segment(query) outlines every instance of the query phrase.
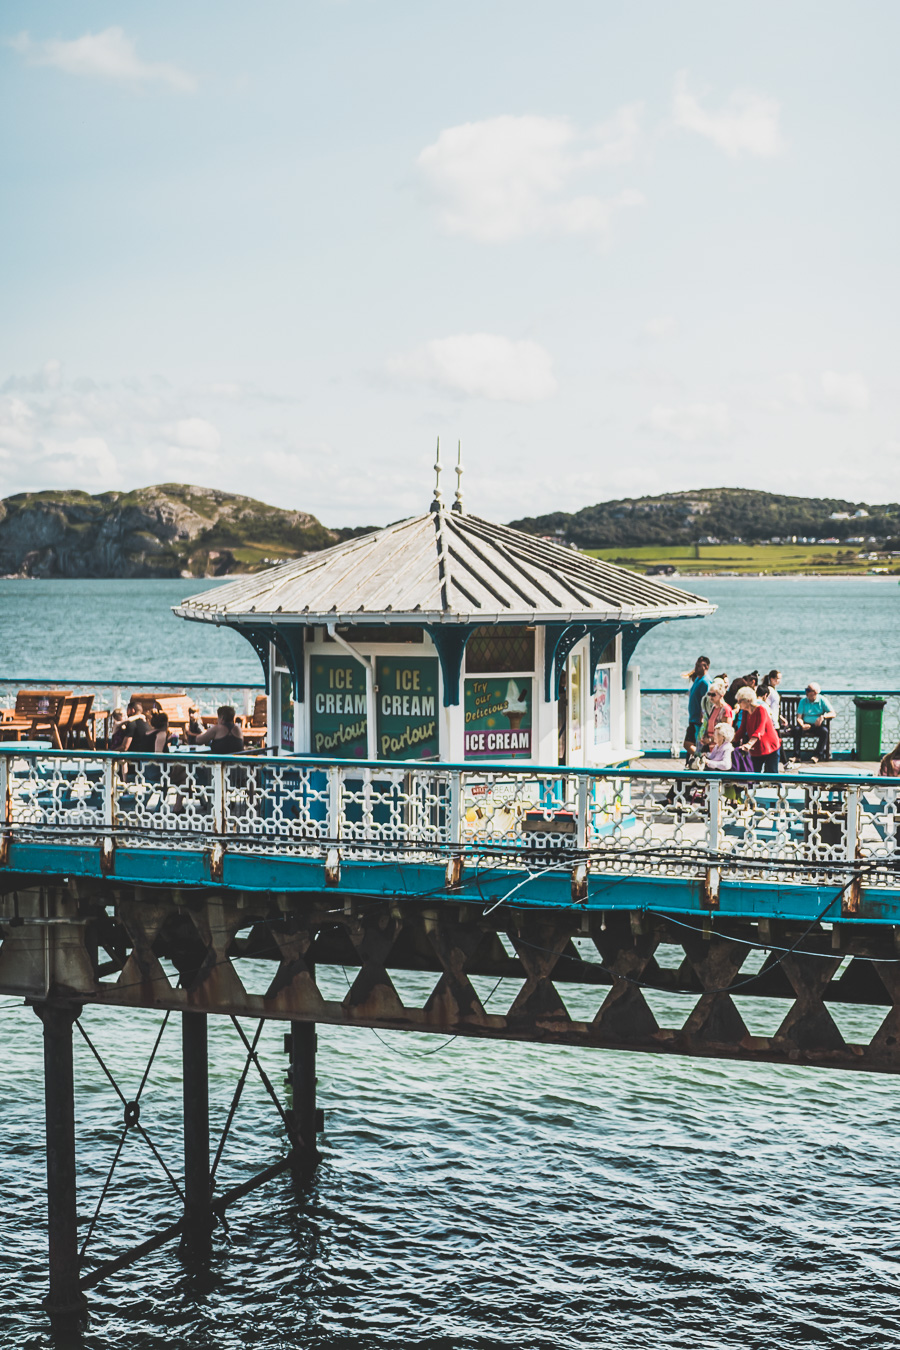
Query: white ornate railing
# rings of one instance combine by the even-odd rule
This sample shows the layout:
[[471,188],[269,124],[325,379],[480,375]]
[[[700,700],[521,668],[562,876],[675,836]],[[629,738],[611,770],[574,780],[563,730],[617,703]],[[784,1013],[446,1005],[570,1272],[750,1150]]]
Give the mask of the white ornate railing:
[[[687,722],[688,690],[683,688],[641,688],[641,746],[645,754],[684,757],[683,743]],[[825,690],[825,694],[835,711],[831,729],[831,754],[841,757],[853,757],[856,747],[856,710],[853,699],[862,694],[862,690]],[[868,690],[864,692],[885,699],[882,729],[882,754],[900,742],[900,691],[884,691]],[[804,691],[782,690],[782,693],[800,694]]]
[[105,853],[132,848],[325,858],[335,849],[344,859],[478,860],[479,866],[521,866],[523,871],[582,863],[593,873],[705,878],[779,879],[785,884],[844,883],[858,871],[867,885],[897,888],[900,877],[900,781],[840,775],[730,776],[675,772],[484,768],[460,766],[364,764],[296,758],[219,758],[188,754],[135,758],[95,753],[21,752],[11,748],[0,756],[0,796],[5,857],[10,843],[95,846]]

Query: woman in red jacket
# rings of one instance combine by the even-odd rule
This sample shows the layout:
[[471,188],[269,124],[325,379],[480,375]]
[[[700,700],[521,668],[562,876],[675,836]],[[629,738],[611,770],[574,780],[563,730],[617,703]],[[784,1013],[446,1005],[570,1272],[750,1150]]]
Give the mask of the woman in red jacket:
[[734,743],[749,752],[755,771],[766,773],[778,773],[780,738],[773,724],[768,707],[760,701],[751,687],[744,687],[737,691],[736,702],[742,713],[740,727]]

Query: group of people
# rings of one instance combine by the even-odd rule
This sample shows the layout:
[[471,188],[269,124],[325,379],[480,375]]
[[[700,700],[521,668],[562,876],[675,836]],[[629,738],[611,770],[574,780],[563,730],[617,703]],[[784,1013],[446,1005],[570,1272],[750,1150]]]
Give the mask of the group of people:
[[[689,765],[726,771],[733,768],[763,773],[777,773],[783,755],[782,734],[788,730],[786,720],[780,713],[780,671],[772,668],[761,681],[757,670],[729,682],[725,673],[709,678],[710,659],[700,655],[693,669],[685,674],[691,681],[688,705],[688,723],[684,743]],[[790,729],[793,740],[794,759],[799,757],[801,739],[815,735],[816,739],[812,762],[817,762],[825,753],[828,742],[828,725],[835,713],[817,682],[810,681],[798,704],[795,723]]]
[[[151,711],[148,721],[140,704],[131,701],[125,714],[120,707],[111,712],[107,747],[111,750],[136,754],[166,753],[171,745],[179,742],[170,732],[168,715],[163,711]],[[226,704],[218,708],[216,723],[208,728],[204,727],[198,708],[192,705],[189,709],[189,718],[185,733],[185,743],[197,745],[209,745],[216,754],[228,755],[244,751],[244,740],[234,707]]]

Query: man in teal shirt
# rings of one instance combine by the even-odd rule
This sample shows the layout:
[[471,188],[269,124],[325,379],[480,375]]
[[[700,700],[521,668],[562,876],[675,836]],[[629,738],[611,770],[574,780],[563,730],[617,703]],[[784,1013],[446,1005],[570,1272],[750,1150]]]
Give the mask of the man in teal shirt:
[[821,685],[811,681],[806,688],[804,697],[799,700],[797,712],[796,725],[793,730],[794,754],[798,759],[801,738],[805,734],[816,734],[817,742],[812,762],[817,762],[825,753],[829,736],[828,722],[835,716],[834,711],[828,700],[821,695]]

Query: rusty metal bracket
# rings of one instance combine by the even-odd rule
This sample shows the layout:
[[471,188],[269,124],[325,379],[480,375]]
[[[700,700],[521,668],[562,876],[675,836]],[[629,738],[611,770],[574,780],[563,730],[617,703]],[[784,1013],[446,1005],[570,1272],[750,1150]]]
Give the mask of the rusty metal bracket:
[[709,867],[700,883],[700,901],[704,908],[711,910],[718,910],[720,906],[719,890],[720,884],[720,869],[716,867]]
[[575,865],[571,873],[571,898],[574,903],[584,903],[588,897],[588,870],[587,863],[582,861]]
[[445,871],[445,889],[450,890],[456,889],[461,885],[464,867],[464,861],[462,855],[455,854],[448,860]]
[[861,904],[863,896],[863,891],[860,874],[855,874],[849,886],[843,892],[841,898],[841,917],[857,917],[861,912]]
[[340,882],[340,854],[338,848],[330,848],[327,853],[325,863],[325,885],[330,888],[339,886]]

